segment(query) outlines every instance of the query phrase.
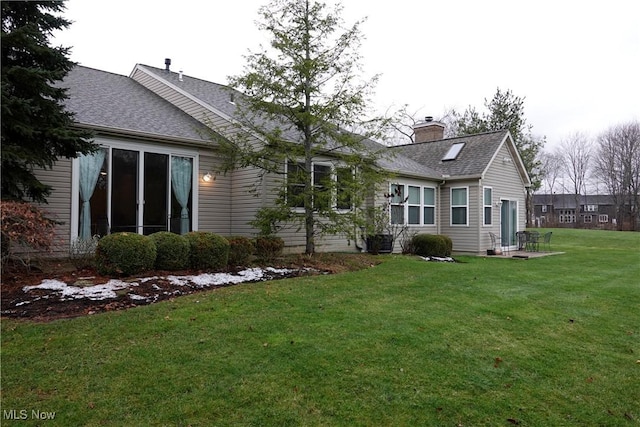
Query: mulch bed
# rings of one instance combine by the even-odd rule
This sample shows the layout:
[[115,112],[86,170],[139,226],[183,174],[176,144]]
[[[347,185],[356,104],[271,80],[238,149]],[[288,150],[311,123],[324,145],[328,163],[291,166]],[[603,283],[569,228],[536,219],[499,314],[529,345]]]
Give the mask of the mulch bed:
[[[28,287],[41,285],[45,281],[53,281],[63,286],[67,284],[74,289],[109,283],[114,278],[101,276],[93,269],[77,269],[65,261],[50,260],[40,263],[39,268],[27,271],[21,266],[6,265],[2,272],[0,310],[3,317],[19,318],[45,322],[58,319],[90,315],[103,312],[126,309],[170,299],[180,296],[236,284],[233,282],[204,286],[195,281],[178,284],[171,277],[191,276],[203,273],[191,271],[149,271],[138,277],[117,278],[118,281],[130,283],[132,285],[118,289],[112,297],[101,299],[65,295],[60,291]],[[364,254],[321,255],[313,258],[301,256],[289,257],[278,262],[278,268],[285,268],[287,272],[258,268],[261,272],[260,277],[250,278],[242,283],[247,283],[306,275],[338,273],[370,267],[380,262],[377,258]],[[225,272],[236,277],[242,269]]]

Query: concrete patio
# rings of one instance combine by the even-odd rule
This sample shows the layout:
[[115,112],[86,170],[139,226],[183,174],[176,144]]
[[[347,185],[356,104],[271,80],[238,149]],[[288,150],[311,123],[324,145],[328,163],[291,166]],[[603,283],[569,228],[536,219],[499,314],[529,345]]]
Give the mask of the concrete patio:
[[491,258],[502,258],[523,259],[538,258],[547,256],[558,255],[564,254],[564,252],[544,251],[537,251],[515,250],[509,251],[504,251],[500,254],[492,255],[484,255],[484,257]]

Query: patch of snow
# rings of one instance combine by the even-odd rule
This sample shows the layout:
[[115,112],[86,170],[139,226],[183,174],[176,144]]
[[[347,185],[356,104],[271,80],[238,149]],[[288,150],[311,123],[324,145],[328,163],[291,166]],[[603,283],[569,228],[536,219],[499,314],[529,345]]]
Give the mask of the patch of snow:
[[420,256],[420,258],[426,261],[443,262],[455,262],[455,260],[453,258],[449,257],[438,257],[434,256],[428,257],[424,257]]
[[46,279],[39,285],[22,287],[24,292],[28,292],[35,289],[59,291],[62,299],[78,299],[87,298],[93,300],[103,300],[117,297],[116,291],[128,288],[134,286],[138,286],[138,283],[132,282],[129,283],[113,279],[106,283],[91,286],[81,287],[67,285],[66,283],[56,280]]
[[[289,274],[295,271],[290,269],[278,269],[269,267],[265,269],[257,268],[250,268],[240,271],[236,274],[224,273],[206,273],[198,275],[157,277],[159,276],[136,279],[138,281],[126,282],[115,279],[109,280],[107,283],[81,287],[70,285],[58,280],[46,279],[39,285],[23,287],[23,291],[27,293],[33,290],[46,290],[58,292],[62,300],[87,298],[93,300],[101,300],[117,298],[117,291],[128,289],[151,280],[166,279],[173,285],[184,286],[193,286],[202,288],[255,281],[268,280],[272,278]],[[148,300],[151,298],[133,294],[128,295],[133,300]],[[157,290],[162,289],[154,284],[153,288]],[[180,294],[180,291],[174,291],[173,294]],[[27,301],[18,304],[27,304]]]

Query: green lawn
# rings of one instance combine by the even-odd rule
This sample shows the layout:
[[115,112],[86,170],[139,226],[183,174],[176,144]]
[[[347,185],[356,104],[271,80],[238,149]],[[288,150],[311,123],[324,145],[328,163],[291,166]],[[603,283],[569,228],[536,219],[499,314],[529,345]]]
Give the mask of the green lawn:
[[[385,262],[367,270],[339,275],[299,278],[224,288],[130,310],[41,324],[2,319],[2,425],[125,426],[297,425],[312,426],[612,426],[639,425],[640,417],[640,233],[554,229],[552,249],[566,254],[526,260],[460,256],[459,263],[429,263],[410,257],[384,256]],[[53,420],[36,420],[40,417],[55,416]]]

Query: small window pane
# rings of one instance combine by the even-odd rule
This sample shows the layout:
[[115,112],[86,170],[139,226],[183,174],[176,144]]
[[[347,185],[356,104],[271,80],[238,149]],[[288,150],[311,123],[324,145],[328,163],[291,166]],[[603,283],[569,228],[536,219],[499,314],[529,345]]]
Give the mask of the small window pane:
[[452,197],[452,205],[466,205],[467,203],[467,192],[466,188],[458,188],[456,189],[452,189],[451,195]]
[[456,207],[452,208],[452,224],[457,225],[466,225],[466,218],[467,208],[465,207]]
[[484,191],[484,205],[491,205],[492,203],[492,189],[490,188],[485,188]]
[[408,203],[411,204],[420,204],[420,187],[413,186],[409,186],[408,189]]
[[405,202],[404,201],[404,185],[394,184],[393,183],[390,187],[391,191],[391,203],[397,204]]
[[492,208],[489,206],[488,206],[484,208],[484,225],[491,225],[492,223]]
[[400,205],[392,205],[391,208],[391,224],[404,224],[404,207]]
[[315,209],[319,209],[326,210],[330,208],[331,200],[331,167],[326,165],[314,165],[314,174],[313,178],[314,186],[313,204]]
[[303,195],[304,189],[304,164],[289,162],[287,166],[287,204],[291,207],[304,207]]
[[427,225],[434,225],[435,223],[435,208],[433,207],[425,207],[424,210],[424,224]]
[[424,204],[432,206],[435,205],[435,190],[432,188],[424,188]]
[[411,224],[420,224],[420,207],[418,206],[409,206],[408,211],[408,223]]
[[351,193],[353,186],[354,179],[353,174],[350,168],[339,168],[336,170],[337,182],[337,200],[336,207],[339,209],[351,209],[352,206]]

